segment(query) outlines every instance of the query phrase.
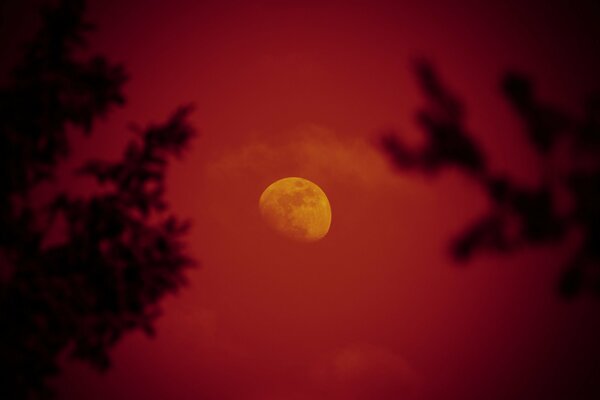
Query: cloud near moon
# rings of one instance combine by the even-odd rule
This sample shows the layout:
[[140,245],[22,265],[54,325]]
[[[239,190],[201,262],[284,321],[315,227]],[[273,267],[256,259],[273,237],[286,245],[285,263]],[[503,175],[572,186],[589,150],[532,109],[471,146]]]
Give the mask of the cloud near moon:
[[[313,124],[304,124],[288,130],[245,135],[235,142],[230,143],[205,155],[202,164],[201,186],[207,189],[195,195],[204,199],[202,204],[204,217],[229,236],[241,240],[249,235],[256,235],[264,222],[253,218],[261,218],[255,203],[267,186],[285,176],[302,177],[318,184],[326,194],[336,215],[344,213],[348,226],[339,225],[340,219],[336,217],[328,237],[338,228],[350,235],[353,229],[361,224],[361,209],[369,207],[373,199],[400,193],[407,198],[412,195],[404,178],[398,176],[369,138],[339,133],[325,127]],[[223,199],[235,199],[229,203]],[[353,199],[349,203],[343,199]]]
[[[280,135],[256,136],[228,150],[207,164],[209,175],[221,177],[243,174],[247,177],[259,177],[271,182],[281,177],[281,173],[290,176],[301,176],[309,179],[317,177],[319,182],[328,181],[344,182],[366,189],[384,185],[397,185],[400,180],[391,170],[384,157],[363,137],[344,136],[322,126],[311,124],[305,124]],[[285,142],[277,141],[278,136],[286,138]]]

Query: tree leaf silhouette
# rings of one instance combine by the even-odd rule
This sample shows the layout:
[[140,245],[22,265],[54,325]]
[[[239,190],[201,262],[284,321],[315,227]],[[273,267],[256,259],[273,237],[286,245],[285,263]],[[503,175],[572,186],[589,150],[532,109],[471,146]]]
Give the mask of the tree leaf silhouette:
[[425,62],[419,62],[416,66],[417,79],[428,100],[428,106],[417,113],[417,120],[425,132],[427,141],[421,149],[408,149],[392,131],[382,136],[382,146],[392,156],[392,160],[400,169],[417,168],[427,172],[435,172],[446,165],[455,165],[474,174],[480,174],[485,168],[485,161],[478,147],[465,129],[463,119],[464,115],[462,106],[455,97],[444,88],[439,79],[429,64]]
[[[555,243],[565,240],[569,231],[580,230],[584,237],[580,248],[574,252],[557,287],[561,295],[568,299],[587,290],[600,296],[600,145],[600,93],[591,93],[584,105],[584,116],[579,120],[551,105],[546,104],[537,99],[532,82],[522,74],[509,71],[500,82],[502,93],[522,120],[527,138],[539,156],[545,170],[559,170],[550,154],[558,145],[557,137],[565,136],[569,155],[567,176],[545,175],[538,187],[524,187],[508,177],[500,176],[487,168],[486,158],[463,126],[462,117],[464,111],[457,99],[446,90],[430,64],[422,62],[417,66],[417,77],[428,100],[428,107],[417,112],[417,118],[425,132],[427,141],[421,149],[409,149],[394,132],[383,132],[380,146],[399,170],[414,169],[429,173],[452,167],[457,168],[471,178],[487,195],[490,201],[490,209],[462,233],[451,241],[451,250],[455,260],[465,262],[478,251],[508,253],[524,247]],[[555,195],[557,188],[566,190],[575,204],[567,214],[557,212]]]
[[[184,271],[194,263],[185,249],[184,238],[191,224],[170,212],[165,197],[165,175],[170,159],[182,156],[195,131],[188,122],[191,106],[181,107],[164,123],[151,125],[137,132],[118,161],[89,160],[78,171],[97,180],[101,192],[88,197],[75,197],[67,193],[55,192],[47,204],[40,206],[32,202],[33,191],[41,183],[52,183],[59,162],[72,152],[66,132],[72,126],[87,134],[92,133],[95,121],[126,101],[121,89],[126,79],[124,68],[96,55],[84,60],[76,51],[86,46],[85,35],[92,26],[83,20],[84,0],[63,0],[43,10],[43,26],[26,49],[23,60],[14,70],[9,85],[0,89],[0,219],[4,228],[0,234],[0,355],[5,372],[0,379],[0,399],[31,399],[53,397],[46,379],[59,372],[58,357],[65,352],[102,370],[111,366],[110,350],[128,331],[139,329],[150,335],[154,334],[154,321],[160,314],[160,301],[167,294],[177,291],[185,282]],[[52,232],[56,226],[62,226],[60,236]]]

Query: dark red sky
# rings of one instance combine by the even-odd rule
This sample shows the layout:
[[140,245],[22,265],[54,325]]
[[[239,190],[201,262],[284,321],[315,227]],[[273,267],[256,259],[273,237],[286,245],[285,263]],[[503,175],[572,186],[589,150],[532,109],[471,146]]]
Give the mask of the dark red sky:
[[[56,385],[65,399],[195,399],[284,400],[597,398],[600,393],[600,327],[597,303],[585,297],[568,304],[557,297],[553,287],[572,242],[557,248],[537,248],[502,257],[480,256],[463,269],[453,265],[446,252],[449,239],[487,209],[485,195],[456,172],[446,172],[433,179],[395,173],[372,143],[382,128],[395,128],[417,143],[421,135],[412,117],[422,101],[410,64],[419,55],[431,59],[450,88],[466,102],[469,127],[488,155],[492,170],[509,173],[524,183],[534,184],[540,176],[534,153],[527,147],[517,118],[501,98],[498,87],[501,74],[510,68],[532,75],[542,97],[577,114],[583,94],[600,86],[598,7],[585,2],[509,1],[498,2],[456,1],[324,2],[176,1],[91,1],[89,16],[98,26],[90,48],[126,65],[132,79],[126,86],[128,105],[101,124],[90,140],[78,138],[73,166],[90,155],[114,157],[128,139],[126,124],[163,120],[178,105],[192,101],[197,106],[192,120],[201,133],[184,159],[171,169],[168,194],[174,211],[195,221],[188,247],[203,266],[189,273],[190,283],[177,297],[166,300],[156,339],[133,333],[114,350],[114,369],[100,377],[86,366],[69,364]],[[257,202],[264,187],[284,176],[302,176],[319,184],[330,198],[333,214],[331,231],[324,240],[311,244],[290,242],[272,233],[260,219]],[[14,18],[1,33],[15,32],[2,43],[9,55],[35,24],[34,2],[4,7]],[[74,193],[87,186],[68,179]]]

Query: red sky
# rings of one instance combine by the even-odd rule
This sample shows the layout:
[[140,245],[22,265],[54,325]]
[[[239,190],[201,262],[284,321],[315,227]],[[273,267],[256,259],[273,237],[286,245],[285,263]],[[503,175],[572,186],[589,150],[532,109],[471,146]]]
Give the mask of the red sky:
[[[395,172],[372,143],[382,129],[395,128],[416,144],[421,136],[412,116],[423,102],[411,70],[411,62],[422,55],[432,61],[449,87],[466,102],[468,126],[488,156],[492,170],[509,173],[525,184],[537,182],[536,155],[527,147],[518,119],[499,95],[499,79],[508,68],[521,70],[534,78],[541,97],[577,113],[584,93],[600,86],[600,63],[595,54],[600,31],[590,3],[524,1],[485,2],[467,1],[313,2],[191,1],[91,1],[89,16],[98,26],[90,48],[125,64],[132,78],[125,88],[129,104],[101,123],[92,139],[77,139],[75,164],[89,156],[115,157],[128,139],[126,124],[164,120],[179,104],[193,102],[197,108],[191,120],[201,133],[183,160],[172,167],[168,183],[172,210],[194,221],[188,248],[202,265],[189,273],[189,286],[166,301],[154,340],[133,333],[114,350],[114,368],[101,377],[82,364],[67,364],[65,375],[55,382],[65,399],[187,399],[244,400],[483,399],[584,398],[588,390],[600,394],[600,327],[597,304],[585,297],[569,304],[556,297],[554,285],[570,244],[556,248],[538,248],[500,257],[481,255],[462,269],[453,265],[447,252],[448,241],[487,209],[485,194],[452,170],[431,178]],[[258,198],[266,186],[284,176],[301,176],[316,182],[328,195],[334,216],[328,237],[317,243],[294,243],[272,233],[259,217]],[[23,5],[15,17],[31,22],[33,6]],[[72,183],[75,192],[86,184]]]

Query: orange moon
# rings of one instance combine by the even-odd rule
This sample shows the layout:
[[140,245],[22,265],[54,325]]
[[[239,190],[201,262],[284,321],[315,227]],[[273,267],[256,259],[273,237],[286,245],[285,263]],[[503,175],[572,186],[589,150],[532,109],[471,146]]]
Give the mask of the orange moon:
[[316,184],[306,179],[298,177],[288,177],[276,181],[266,188],[259,199],[259,207],[261,214],[269,226],[282,235],[295,240],[305,242],[313,242],[321,239],[327,235],[331,224],[331,209],[329,201],[323,190]]

